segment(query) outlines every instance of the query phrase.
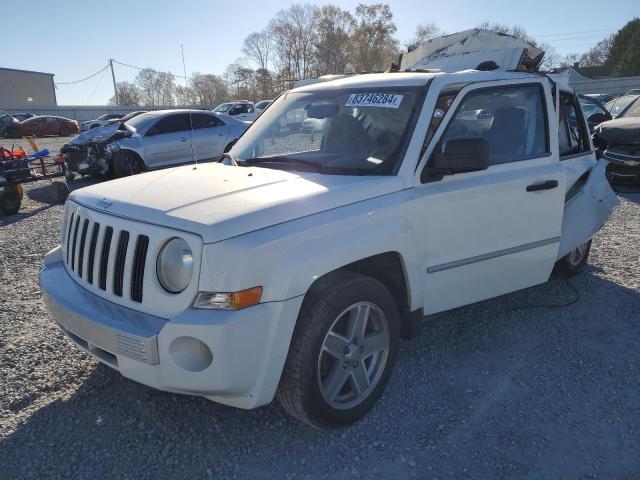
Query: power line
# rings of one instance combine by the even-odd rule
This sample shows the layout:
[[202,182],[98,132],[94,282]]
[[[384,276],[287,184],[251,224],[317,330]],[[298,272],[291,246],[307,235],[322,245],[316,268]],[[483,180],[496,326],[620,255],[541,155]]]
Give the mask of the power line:
[[[124,63],[117,60],[113,59],[113,62],[118,64],[124,66],[132,68],[139,70],[146,70],[150,69],[152,70],[159,71],[161,70],[152,69],[148,67],[141,67],[129,64]],[[179,78],[190,79],[192,79],[192,77],[177,75],[170,72],[172,76]]]
[[86,105],[88,105],[100,85],[106,74],[106,68],[105,68],[103,73],[91,94],[87,100],[86,103]]
[[96,76],[101,73],[108,68],[108,64],[101,69],[93,74],[79,80],[77,80],[69,82],[55,82],[55,85],[66,85],[79,83],[90,79]]

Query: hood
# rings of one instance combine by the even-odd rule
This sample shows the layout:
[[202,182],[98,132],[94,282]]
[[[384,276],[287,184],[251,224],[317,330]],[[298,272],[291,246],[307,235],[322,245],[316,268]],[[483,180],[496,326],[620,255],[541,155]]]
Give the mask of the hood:
[[85,145],[89,143],[101,142],[106,140],[113,136],[118,129],[119,124],[112,124],[102,127],[98,127],[84,132],[78,135],[69,141],[67,145]]
[[640,117],[629,117],[625,118],[619,118],[600,123],[595,129],[595,133],[599,139],[609,142],[620,144],[640,143]]
[[95,185],[74,191],[69,198],[73,201],[96,210],[107,204],[107,211],[113,214],[199,234],[206,243],[212,243],[277,224],[393,192],[402,189],[402,182],[397,176],[348,176],[286,171],[265,168],[229,166],[217,163],[208,163],[195,166],[191,165],[147,173]]

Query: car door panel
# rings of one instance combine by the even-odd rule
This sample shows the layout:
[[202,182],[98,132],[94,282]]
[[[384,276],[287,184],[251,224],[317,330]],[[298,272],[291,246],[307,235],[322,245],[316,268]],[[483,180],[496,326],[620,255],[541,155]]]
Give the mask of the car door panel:
[[[144,160],[148,168],[156,168],[190,162],[193,158],[191,144],[191,133],[188,126],[189,124],[184,114],[178,114],[171,117],[166,117],[160,120],[153,126],[149,130],[144,138],[144,150],[145,156]],[[167,132],[162,126],[172,118],[178,119],[178,125],[169,128],[178,131],[171,131]],[[160,133],[148,134],[157,128],[161,128]]]
[[216,127],[199,129],[193,131],[193,142],[195,155],[198,160],[204,160],[211,159],[222,154],[227,143],[228,133],[229,127],[226,125],[221,125]]
[[[487,170],[446,175],[441,180],[418,186],[422,199],[422,220],[417,226],[419,238],[423,239],[422,270],[425,276],[423,291],[423,307],[425,314],[439,312],[545,282],[552,271],[559,247],[566,182],[564,169],[559,164],[557,155],[549,152],[535,157],[491,165]],[[462,90],[452,105],[443,123],[449,122],[466,94],[483,87],[469,86]],[[427,152],[428,157],[442,134],[442,128],[436,135]],[[544,100],[547,109],[554,107],[546,96]],[[501,82],[495,82],[494,87],[509,86]],[[461,121],[468,121],[465,115],[460,115]],[[487,122],[485,115],[477,121]]]

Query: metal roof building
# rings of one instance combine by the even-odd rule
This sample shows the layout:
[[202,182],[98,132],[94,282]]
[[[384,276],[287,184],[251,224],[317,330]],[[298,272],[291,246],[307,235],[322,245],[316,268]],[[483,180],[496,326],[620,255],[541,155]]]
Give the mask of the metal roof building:
[[0,68],[0,109],[5,110],[14,110],[23,108],[42,107],[55,107],[57,104],[53,79],[54,74],[6,68]]

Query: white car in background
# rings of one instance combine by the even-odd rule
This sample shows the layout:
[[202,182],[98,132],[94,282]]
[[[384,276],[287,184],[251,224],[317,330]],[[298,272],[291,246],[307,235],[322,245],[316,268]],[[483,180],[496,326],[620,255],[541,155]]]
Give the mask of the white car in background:
[[216,113],[228,115],[242,121],[246,121],[253,122],[258,116],[253,103],[244,100],[240,101],[236,101],[224,103],[219,105],[212,110]]
[[254,106],[255,112],[259,115],[274,101],[272,100],[264,100],[257,102]]
[[86,131],[94,128],[101,127],[105,126],[109,124],[111,120],[116,120],[121,118],[126,115],[123,113],[107,113],[93,120],[86,121],[81,123],[81,130]]

